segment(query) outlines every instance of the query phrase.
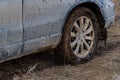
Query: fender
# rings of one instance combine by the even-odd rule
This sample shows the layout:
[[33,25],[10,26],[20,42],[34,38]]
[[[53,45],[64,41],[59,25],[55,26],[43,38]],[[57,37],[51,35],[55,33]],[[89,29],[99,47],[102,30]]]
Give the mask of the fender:
[[72,11],[75,7],[80,6],[82,4],[89,2],[96,4],[100,9],[102,16],[104,17],[103,9],[102,8],[104,7],[104,3],[102,2],[105,0],[77,0],[79,1],[75,1],[77,2],[73,4],[70,3],[68,3],[72,5],[72,8],[71,6],[67,13],[64,20],[65,21],[64,24],[66,21],[68,16]]

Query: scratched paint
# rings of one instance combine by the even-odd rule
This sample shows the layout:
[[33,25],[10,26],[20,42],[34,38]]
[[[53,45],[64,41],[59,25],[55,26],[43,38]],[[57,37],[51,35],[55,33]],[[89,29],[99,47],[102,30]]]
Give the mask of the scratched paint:
[[114,11],[114,4],[109,0],[0,0],[0,62],[7,61],[5,60],[11,59],[30,54],[32,52],[37,51],[37,49],[41,49],[45,47],[54,48],[57,46],[60,41],[64,24],[70,11],[76,7],[74,6],[80,5],[83,3],[90,2],[94,3],[99,6],[100,9],[105,21],[105,27],[107,28],[110,24],[110,23],[114,21],[115,14]]

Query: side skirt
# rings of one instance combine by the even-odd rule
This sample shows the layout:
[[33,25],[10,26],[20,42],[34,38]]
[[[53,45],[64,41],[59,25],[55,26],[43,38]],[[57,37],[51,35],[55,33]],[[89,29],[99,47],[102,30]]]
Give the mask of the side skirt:
[[22,43],[18,43],[17,45],[17,43],[12,45],[7,46],[3,48],[0,48],[0,63],[10,60],[22,57],[30,54],[34,54],[41,51],[45,51],[46,50],[55,48],[60,41],[61,37],[61,35],[59,32],[58,34],[54,34],[46,37],[44,37],[37,39],[29,41],[27,41],[25,42],[24,46],[25,44],[24,48],[22,47],[23,45]]

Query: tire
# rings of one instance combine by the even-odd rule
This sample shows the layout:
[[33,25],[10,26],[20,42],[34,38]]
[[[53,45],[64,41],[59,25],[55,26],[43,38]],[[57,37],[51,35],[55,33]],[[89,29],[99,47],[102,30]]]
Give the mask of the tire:
[[83,63],[90,60],[93,56],[95,52],[97,44],[98,38],[98,30],[99,26],[96,15],[90,10],[87,8],[83,7],[79,7],[77,8],[73,11],[72,11],[67,20],[64,27],[63,34],[60,44],[59,44],[55,53],[57,53],[60,57],[61,55],[60,59],[62,56],[62,62],[63,60],[65,64],[70,64]]

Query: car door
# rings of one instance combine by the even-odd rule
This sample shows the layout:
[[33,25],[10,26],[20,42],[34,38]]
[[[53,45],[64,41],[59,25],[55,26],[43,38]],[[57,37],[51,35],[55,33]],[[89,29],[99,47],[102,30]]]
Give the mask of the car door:
[[23,41],[22,43],[23,39],[22,41],[23,34],[22,19],[22,0],[0,0],[0,60],[7,59],[7,58],[16,56],[20,54],[21,52],[22,54]]
[[32,51],[38,48],[44,48],[42,47],[52,46],[50,45],[54,46],[59,42],[61,34],[62,28],[63,28],[64,20],[66,14],[70,8],[72,6],[69,4],[73,3],[71,4],[75,3],[76,0],[69,0],[71,1],[67,0],[24,0],[23,5],[23,20],[24,24],[23,22],[24,30],[24,50],[25,52]]

